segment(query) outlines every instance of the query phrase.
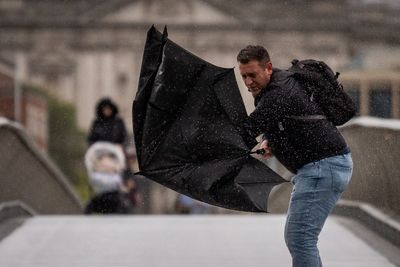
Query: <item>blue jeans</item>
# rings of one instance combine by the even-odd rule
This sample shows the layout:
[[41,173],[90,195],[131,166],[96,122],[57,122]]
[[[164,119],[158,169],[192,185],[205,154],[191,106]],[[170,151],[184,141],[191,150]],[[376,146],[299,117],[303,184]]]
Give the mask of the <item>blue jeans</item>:
[[320,257],[317,245],[318,237],[329,214],[346,188],[350,180],[353,168],[351,153],[345,154],[331,157],[307,164],[300,169],[297,174],[292,180],[294,186],[289,206],[285,229],[285,241],[292,257],[292,267],[323,267]]

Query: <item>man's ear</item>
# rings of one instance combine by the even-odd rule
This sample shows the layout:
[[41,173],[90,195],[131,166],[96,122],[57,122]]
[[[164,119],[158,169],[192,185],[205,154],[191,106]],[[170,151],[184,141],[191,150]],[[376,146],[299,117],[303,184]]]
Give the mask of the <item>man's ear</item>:
[[272,75],[272,62],[270,61],[266,63],[268,64],[267,65],[265,70],[268,75],[268,76]]

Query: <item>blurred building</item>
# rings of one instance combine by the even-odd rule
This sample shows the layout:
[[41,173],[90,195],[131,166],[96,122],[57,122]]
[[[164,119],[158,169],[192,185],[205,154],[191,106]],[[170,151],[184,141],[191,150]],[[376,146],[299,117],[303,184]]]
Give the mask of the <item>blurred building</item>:
[[15,107],[16,103],[15,98],[15,69],[13,64],[0,58],[0,117],[5,117],[11,120],[18,120],[25,128],[27,132],[41,150],[47,150],[48,130],[48,121],[47,102],[42,96],[29,92],[22,92],[20,99],[20,108],[19,115],[15,114],[18,112]]
[[[21,71],[21,77],[46,88],[55,95],[76,105],[79,127],[87,130],[94,115],[95,104],[99,98],[106,95],[111,97],[118,103],[123,117],[127,123],[131,123],[131,105],[136,92],[146,32],[153,23],[161,30],[167,24],[171,39],[196,54],[214,64],[225,67],[235,67],[237,51],[250,43],[264,44],[269,50],[275,67],[288,68],[293,58],[320,58],[342,73],[343,80],[359,106],[361,114],[399,118],[400,37],[399,2],[394,0],[340,0],[334,1],[312,0],[276,1],[242,0],[85,0],[75,1],[53,0],[0,0],[0,55],[13,61]],[[243,89],[243,96],[249,111],[252,105],[252,97]],[[244,89],[242,82],[237,82]]]

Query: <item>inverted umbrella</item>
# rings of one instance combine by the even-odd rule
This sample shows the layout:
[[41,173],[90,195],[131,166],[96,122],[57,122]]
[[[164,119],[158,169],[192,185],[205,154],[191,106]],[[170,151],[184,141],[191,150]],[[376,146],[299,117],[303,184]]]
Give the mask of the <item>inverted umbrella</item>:
[[152,26],[148,33],[144,51],[138,90],[133,105],[133,123],[140,173],[146,177],[180,193],[201,201],[214,205],[230,209],[255,212],[267,212],[267,200],[272,187],[286,181],[261,162],[250,155],[250,149],[256,145],[256,141],[248,136],[241,126],[247,115],[236,81],[233,69],[222,68],[211,64],[192,54],[168,39],[166,29],[161,33]]

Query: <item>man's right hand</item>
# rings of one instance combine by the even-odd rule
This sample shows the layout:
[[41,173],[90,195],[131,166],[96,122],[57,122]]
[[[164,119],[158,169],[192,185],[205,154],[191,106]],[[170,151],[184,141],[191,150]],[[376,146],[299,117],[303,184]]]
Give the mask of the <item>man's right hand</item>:
[[263,154],[262,155],[263,158],[268,159],[272,157],[273,155],[271,151],[271,149],[268,145],[268,141],[267,140],[263,140],[260,145],[260,149],[264,149],[265,153]]

